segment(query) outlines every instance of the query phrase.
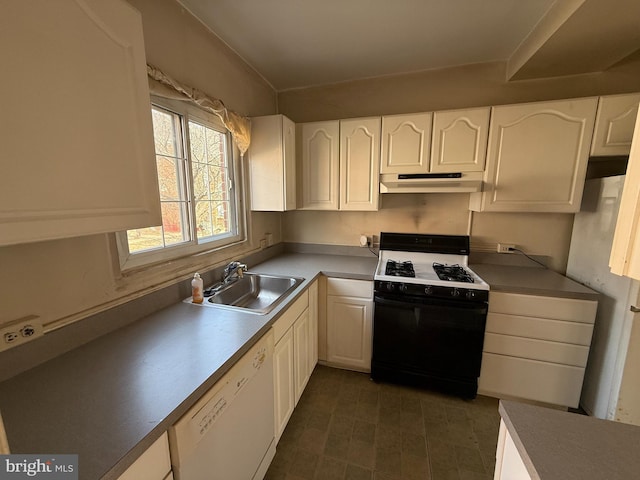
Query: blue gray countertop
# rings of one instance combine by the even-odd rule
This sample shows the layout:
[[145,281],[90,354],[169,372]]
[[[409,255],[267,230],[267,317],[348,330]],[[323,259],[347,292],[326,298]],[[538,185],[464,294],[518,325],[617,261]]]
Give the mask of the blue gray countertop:
[[[0,383],[0,405],[11,450],[16,453],[78,453],[80,462],[80,479],[115,479],[166,430],[174,423],[264,334],[287,307],[321,274],[372,281],[377,261],[375,256],[355,256],[300,253],[285,253],[250,268],[254,272],[298,276],[306,279],[274,311],[264,316],[206,307],[180,302],[163,309]],[[566,296],[575,295],[575,282],[560,284],[566,288]],[[536,275],[530,286],[537,295],[540,291],[540,279]],[[499,274],[487,268],[488,277],[479,272],[491,286],[491,276]],[[557,285],[552,290],[558,294]]]
[[507,429],[511,436],[532,480],[628,480],[640,478],[640,427],[522,403],[509,401],[500,401],[499,411]]

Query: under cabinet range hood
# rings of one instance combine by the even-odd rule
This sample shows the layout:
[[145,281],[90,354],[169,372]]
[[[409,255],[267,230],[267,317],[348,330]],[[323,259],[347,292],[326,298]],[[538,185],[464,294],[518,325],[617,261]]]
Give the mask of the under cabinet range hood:
[[481,191],[483,172],[458,172],[454,173],[432,173],[410,174],[384,174],[380,175],[380,193],[462,193],[477,192]]

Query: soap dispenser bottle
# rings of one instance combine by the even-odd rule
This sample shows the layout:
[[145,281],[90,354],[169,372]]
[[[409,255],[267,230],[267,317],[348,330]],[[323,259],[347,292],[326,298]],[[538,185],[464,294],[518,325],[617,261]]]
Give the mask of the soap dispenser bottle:
[[202,303],[204,299],[203,294],[203,281],[198,273],[196,272],[191,283],[192,289],[192,302],[198,304]]

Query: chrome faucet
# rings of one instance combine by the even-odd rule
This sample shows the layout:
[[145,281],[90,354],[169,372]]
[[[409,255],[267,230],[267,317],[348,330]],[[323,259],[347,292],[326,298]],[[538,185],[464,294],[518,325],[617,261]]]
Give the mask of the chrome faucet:
[[225,284],[229,283],[233,280],[233,276],[237,275],[238,278],[242,278],[244,273],[247,269],[246,264],[241,263],[238,261],[232,261],[225,267],[223,272],[222,283]]

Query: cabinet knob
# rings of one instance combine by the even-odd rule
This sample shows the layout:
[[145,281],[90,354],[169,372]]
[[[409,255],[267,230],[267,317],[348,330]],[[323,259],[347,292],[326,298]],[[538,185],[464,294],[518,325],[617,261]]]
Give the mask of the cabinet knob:
[[640,308],[637,307],[633,305],[630,306],[630,311],[634,313],[638,313],[640,312]]

